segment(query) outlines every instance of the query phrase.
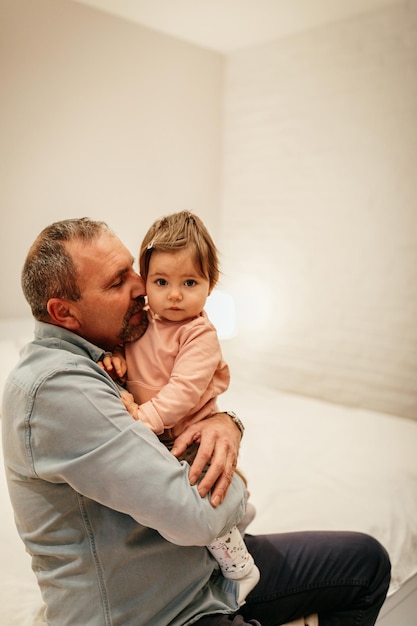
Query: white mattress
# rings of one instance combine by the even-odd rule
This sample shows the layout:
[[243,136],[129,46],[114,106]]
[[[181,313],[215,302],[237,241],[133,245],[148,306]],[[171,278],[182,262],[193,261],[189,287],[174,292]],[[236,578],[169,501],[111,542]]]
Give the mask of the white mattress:
[[328,403],[258,387],[239,386],[236,380],[221,401],[222,408],[236,410],[247,426],[243,442],[239,465],[248,477],[252,501],[257,509],[257,516],[249,530],[254,533],[315,529],[336,529],[365,531],[376,537],[388,550],[392,563],[390,595],[417,572],[417,422],[393,416]]
[[[393,566],[390,596],[404,586],[417,572],[417,422],[401,418],[323,402],[238,382],[238,373],[232,369],[233,381],[231,389],[220,398],[221,409],[235,409],[246,424],[239,465],[248,478],[252,501],[257,509],[257,515],[248,531],[254,533],[317,529],[336,529],[365,531],[379,539],[389,552]],[[40,603],[40,597],[28,557],[15,529],[2,470],[0,476],[0,496],[2,515],[0,519],[2,546],[0,553],[0,623],[9,626],[28,626],[32,624]],[[18,348],[31,338],[32,320],[0,320],[0,391],[6,374],[18,356]]]

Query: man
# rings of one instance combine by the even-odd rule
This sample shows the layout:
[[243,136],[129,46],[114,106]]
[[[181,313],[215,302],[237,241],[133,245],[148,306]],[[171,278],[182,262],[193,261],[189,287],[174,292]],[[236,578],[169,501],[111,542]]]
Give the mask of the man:
[[[222,413],[189,428],[176,442],[174,453],[180,455],[195,439],[200,442],[199,452],[191,469],[168,452],[149,428],[131,418],[121,402],[119,388],[97,363],[120,342],[137,340],[146,329],[142,279],[133,271],[131,254],[105,224],[83,218],[58,222],[43,230],[29,251],[22,273],[22,288],[36,318],[35,340],[24,349],[19,363],[10,375],[4,393],[3,418],[3,440],[6,471],[17,527],[29,553],[45,601],[47,623],[53,626],[182,626],[193,623],[206,626],[250,624],[273,626],[317,611],[321,626],[357,624],[368,626],[374,624],[388,588],[391,567],[386,552],[375,539],[358,533],[299,533],[246,538],[262,578],[239,610],[237,602],[237,583],[223,578],[204,545],[242,519],[245,509],[245,488],[234,472],[241,433],[234,419]],[[199,478],[209,460],[208,471]]]

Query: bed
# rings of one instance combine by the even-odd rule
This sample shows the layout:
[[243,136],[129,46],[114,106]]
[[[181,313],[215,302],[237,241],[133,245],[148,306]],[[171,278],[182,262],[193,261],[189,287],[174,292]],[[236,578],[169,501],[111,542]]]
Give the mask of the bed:
[[[234,366],[231,358],[233,381],[231,387],[221,399],[222,409],[234,409],[245,422],[246,428],[239,465],[248,478],[252,501],[258,512],[248,531],[256,533],[311,529],[336,529],[365,531],[378,538],[390,553],[392,564],[392,581],[388,597],[378,620],[378,626],[416,626],[417,617],[417,422],[399,417],[323,402],[315,399],[288,394],[268,387],[250,386],[239,378],[239,365]],[[0,497],[2,505],[1,529],[2,547],[0,558],[0,623],[9,626],[33,626],[43,623],[40,617],[41,599],[28,557],[15,529],[3,471],[0,471]],[[19,348],[31,338],[33,326],[32,319],[2,319],[0,323],[0,391],[10,368],[17,359]]]

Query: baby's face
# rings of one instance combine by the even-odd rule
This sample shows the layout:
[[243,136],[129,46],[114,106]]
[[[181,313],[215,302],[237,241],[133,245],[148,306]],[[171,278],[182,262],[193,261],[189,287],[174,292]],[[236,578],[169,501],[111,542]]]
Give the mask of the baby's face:
[[172,252],[153,251],[150,260],[146,288],[150,309],[163,319],[170,321],[185,321],[199,315],[203,309],[210,291],[208,279],[204,278],[194,263],[191,252],[187,248]]

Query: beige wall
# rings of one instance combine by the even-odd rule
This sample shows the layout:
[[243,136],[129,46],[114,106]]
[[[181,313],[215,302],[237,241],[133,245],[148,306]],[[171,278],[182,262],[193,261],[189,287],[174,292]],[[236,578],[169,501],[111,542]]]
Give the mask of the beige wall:
[[67,0],[0,0],[1,77],[0,156],[1,162],[0,215],[1,285],[0,317],[27,314],[28,309],[20,292],[20,270],[28,247],[40,230],[53,220],[84,215],[109,221],[136,256],[140,240],[151,221],[160,215],[185,208],[195,209],[216,235],[220,200],[221,103],[223,72],[222,56]]
[[236,296],[240,335],[225,348],[237,365],[231,370],[253,381],[265,382],[278,388],[342,403],[417,418],[417,2],[406,2],[398,6],[233,54],[227,59],[225,109],[224,201],[220,246],[225,255],[224,266],[228,290]]
[[411,2],[233,54],[226,58],[66,0],[0,0],[1,56],[1,224],[0,235],[2,296],[0,318],[29,312],[20,293],[19,276],[26,250],[39,230],[52,220],[82,214],[107,220],[134,252],[148,223],[158,215],[187,207],[197,209],[212,231],[222,253],[222,287],[236,296],[239,335],[224,345],[234,375],[305,395],[417,418],[417,4]]

